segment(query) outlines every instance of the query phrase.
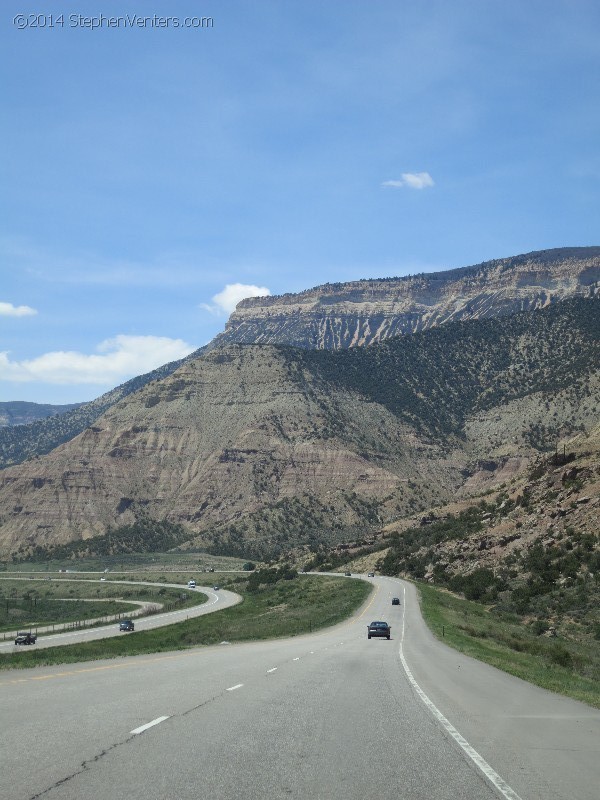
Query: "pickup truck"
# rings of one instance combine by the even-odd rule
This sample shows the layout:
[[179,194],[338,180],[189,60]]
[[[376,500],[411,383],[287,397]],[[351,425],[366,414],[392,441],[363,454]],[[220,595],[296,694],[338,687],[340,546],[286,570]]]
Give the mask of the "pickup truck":
[[36,634],[29,632],[18,632],[15,641],[15,645],[30,645],[35,644],[37,638]]

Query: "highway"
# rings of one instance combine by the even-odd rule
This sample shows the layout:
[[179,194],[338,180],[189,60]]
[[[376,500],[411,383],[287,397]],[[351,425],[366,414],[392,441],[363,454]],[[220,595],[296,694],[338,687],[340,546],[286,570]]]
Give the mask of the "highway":
[[[135,581],[115,580],[105,582],[104,585],[123,585],[168,587],[182,590],[187,593],[198,592],[207,596],[207,601],[199,605],[144,617],[137,619],[136,608],[132,606],[131,618],[135,621],[136,631],[152,629],[224,609],[240,602],[242,598],[236,593],[221,589],[217,592],[212,587],[198,586],[194,589],[178,584]],[[118,622],[112,622],[108,624],[96,627],[71,630],[63,633],[40,633],[34,647],[39,648],[60,646],[105,638],[117,635],[127,635],[118,632]],[[0,642],[0,652],[20,652],[32,646],[15,646],[14,641]],[[33,580],[28,577],[21,580]],[[46,630],[40,626],[39,631]],[[72,579],[76,581],[83,579]]]
[[[449,649],[431,636],[421,619],[414,587],[397,579],[375,577],[375,590],[367,604],[350,621],[316,634],[266,642],[200,647],[187,651],[73,665],[0,673],[1,752],[0,797],[4,800],[120,800],[199,800],[267,800],[291,797],[306,800],[493,800],[597,800],[600,777],[600,711],[539,689]],[[392,625],[392,640],[366,638],[366,624],[373,619],[385,619]],[[401,606],[391,606],[391,596],[401,597]]]

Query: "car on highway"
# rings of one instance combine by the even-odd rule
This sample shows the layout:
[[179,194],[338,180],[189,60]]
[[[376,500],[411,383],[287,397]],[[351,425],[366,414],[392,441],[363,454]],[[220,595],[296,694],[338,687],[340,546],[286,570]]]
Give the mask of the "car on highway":
[[188,581],[188,588],[196,588],[196,581],[193,579],[192,579]]
[[125,619],[120,622],[119,627],[119,631],[129,632],[133,632],[135,628],[133,621],[129,619]]
[[17,635],[15,639],[15,645],[32,645],[36,643],[37,635],[30,632],[17,632]]
[[345,572],[345,576],[346,576],[350,577],[352,574],[351,572],[347,571]]
[[384,637],[389,640],[391,636],[391,628],[386,621],[372,621],[368,626],[368,639],[371,639],[373,637]]
[[393,599],[392,597],[392,605],[400,605],[400,600],[398,597],[394,597]]

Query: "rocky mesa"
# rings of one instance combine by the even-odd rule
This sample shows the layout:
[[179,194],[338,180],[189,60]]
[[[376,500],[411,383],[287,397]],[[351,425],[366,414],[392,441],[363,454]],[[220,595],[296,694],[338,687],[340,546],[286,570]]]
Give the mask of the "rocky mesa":
[[322,285],[300,293],[246,299],[239,303],[225,329],[209,346],[216,347],[231,343],[282,343],[310,349],[338,349],[367,345],[400,335],[410,334],[450,322],[510,315],[518,312],[534,310],[568,298],[595,296],[600,290],[600,246],[545,250],[447,271],[395,278],[373,279]]

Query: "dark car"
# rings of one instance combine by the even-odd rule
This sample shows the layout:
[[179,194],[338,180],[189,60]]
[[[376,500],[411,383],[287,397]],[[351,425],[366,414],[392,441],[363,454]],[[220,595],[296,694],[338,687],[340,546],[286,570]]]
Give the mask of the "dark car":
[[368,575],[368,577],[375,577],[375,573],[373,572],[369,572]]
[[134,629],[134,625],[133,620],[127,619],[121,621],[119,625],[119,630],[126,632],[133,632],[135,628]]
[[382,621],[372,621],[368,626],[368,639],[371,639],[373,637],[384,637],[389,640],[391,636],[391,628],[386,622]]
[[345,574],[345,576],[349,576],[348,577],[352,575],[352,573],[348,571],[346,571]]
[[36,643],[37,635],[30,632],[17,632],[17,635],[15,639],[15,645],[31,645]]
[[394,597],[393,599],[392,597],[392,605],[400,605],[400,600],[398,597]]
[[220,586],[218,585],[214,585],[213,588],[214,591],[218,591],[220,590]]

